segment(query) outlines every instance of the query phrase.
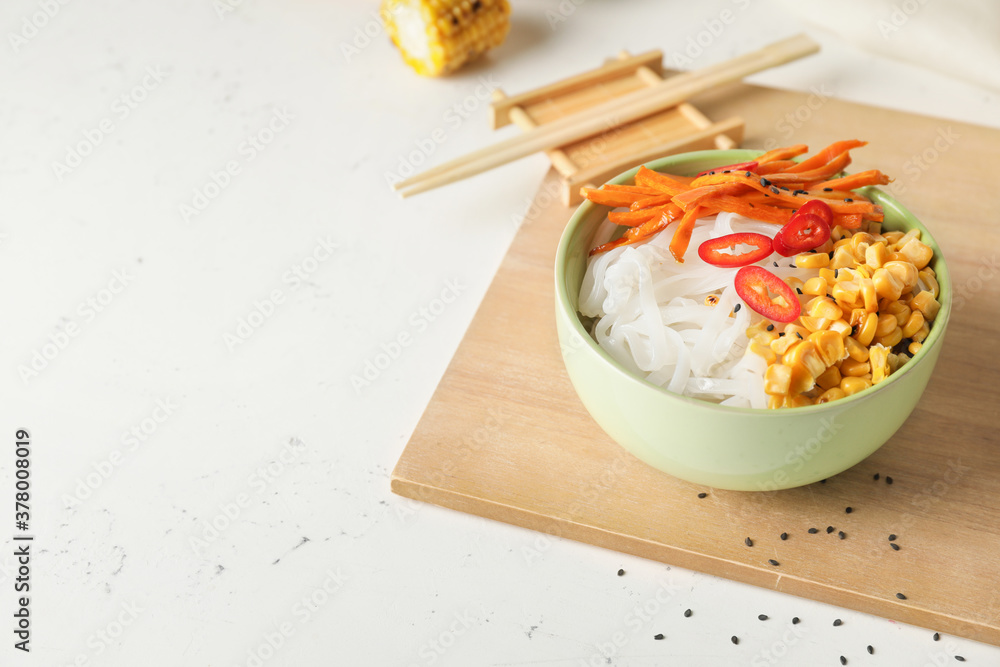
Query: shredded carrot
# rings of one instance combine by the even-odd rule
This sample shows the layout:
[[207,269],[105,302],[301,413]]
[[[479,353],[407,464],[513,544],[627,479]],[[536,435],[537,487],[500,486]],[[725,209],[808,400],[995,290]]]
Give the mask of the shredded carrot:
[[609,212],[608,217],[609,221],[618,225],[633,227],[644,223],[666,212],[678,217],[684,212],[675,205],[669,203],[664,205],[649,208],[639,211],[613,211]]
[[759,166],[777,161],[784,161],[803,154],[808,151],[808,146],[804,144],[799,144],[791,146],[774,149],[765,153],[756,159]]
[[581,195],[595,204],[616,207],[628,207],[637,200],[648,197],[646,193],[603,189],[581,188]]
[[685,254],[691,238],[696,220],[706,214],[700,206],[693,206],[689,210],[685,211],[675,231],[669,247],[670,252],[678,263],[683,263]]
[[748,218],[779,225],[785,225],[793,214],[793,209],[767,205],[756,204],[751,201],[748,196],[735,197],[727,195],[721,195],[703,201],[701,205],[709,214],[713,214],[724,211],[738,214]]
[[644,240],[658,233],[667,227],[677,217],[668,211],[664,211],[663,213],[638,226],[633,227],[627,230],[620,238],[596,247],[589,252],[591,256],[623,245],[635,243],[639,241]]
[[879,170],[869,170],[816,184],[812,189],[818,189],[831,188],[834,190],[852,190],[860,187],[874,185],[887,185],[892,180],[885,174]]
[[671,175],[664,174],[650,170],[644,166],[641,166],[636,174],[635,179],[637,184],[654,188],[666,194],[675,195],[690,189],[690,181],[684,183]]
[[783,172],[773,174],[767,177],[773,184],[789,186],[793,185],[800,186],[813,182],[827,179],[839,173],[851,163],[850,152],[846,151],[837,156],[832,160],[808,171],[793,172],[789,169]]
[[787,172],[800,173],[814,169],[828,163],[842,153],[860,147],[867,145],[867,142],[856,140],[847,140],[835,142],[809,158],[798,163],[794,166],[789,168]]
[[657,206],[661,206],[672,202],[673,195],[667,194],[659,193],[654,196],[638,200],[632,203],[630,210],[634,211]]

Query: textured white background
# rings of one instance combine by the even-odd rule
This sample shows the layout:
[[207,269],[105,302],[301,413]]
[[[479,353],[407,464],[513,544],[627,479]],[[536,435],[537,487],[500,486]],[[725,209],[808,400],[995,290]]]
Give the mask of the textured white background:
[[[1000,649],[949,637],[933,643],[931,632],[411,502],[389,494],[390,472],[463,334],[548,164],[540,155],[405,202],[388,193],[385,176],[440,127],[444,134],[426,164],[438,163],[516,131],[491,132],[476,92],[484,80],[517,92],[593,66],[619,50],[663,49],[669,57],[701,33],[707,46],[689,66],[709,64],[808,28],[823,45],[822,54],[751,80],[797,91],[823,85],[835,97],[1000,128],[1000,98],[995,91],[857,48],[767,0],[670,4],[653,0],[515,2],[512,34],[488,60],[446,80],[423,80],[405,68],[374,20],[375,3],[293,0],[139,2],[7,0],[0,11],[0,308],[2,319],[0,499],[12,498],[13,431],[30,428],[34,447],[33,651],[28,657],[12,649],[12,528],[1,528],[0,599],[3,665],[284,665],[834,665],[845,654],[852,664],[939,665],[962,653],[971,665],[1000,665]],[[410,342],[368,386],[354,387],[351,379],[403,332]],[[923,4],[913,1],[877,50],[884,53],[920,24]],[[892,4],[854,16],[865,28],[891,18]],[[424,314],[449,287],[459,295],[433,319]],[[182,215],[197,191],[213,196],[203,211]],[[725,9],[735,18],[714,38],[707,32]],[[960,58],[964,44],[960,32],[940,35]],[[466,102],[467,120],[448,110]],[[239,173],[219,177],[231,160]],[[239,332],[241,319],[260,326]]]

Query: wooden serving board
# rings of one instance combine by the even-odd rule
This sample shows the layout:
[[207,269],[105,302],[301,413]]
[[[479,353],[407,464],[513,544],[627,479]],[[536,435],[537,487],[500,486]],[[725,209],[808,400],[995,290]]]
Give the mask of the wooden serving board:
[[[921,403],[897,434],[868,460],[822,484],[773,493],[719,491],[684,482],[649,467],[621,450],[589,417],[565,375],[554,327],[553,260],[560,233],[572,211],[550,195],[558,187],[551,171],[392,475],[392,490],[398,494],[504,522],[989,643],[1000,645],[1000,394],[1000,242],[997,173],[1000,131],[806,95],[738,84],[694,101],[710,117],[744,116],[747,129],[746,148],[805,143],[815,150],[837,139],[862,138],[872,143],[857,152],[852,171],[878,167],[898,179],[890,188],[935,234],[954,277],[955,303],[944,350]],[[897,534],[898,551],[890,549],[889,534]]]

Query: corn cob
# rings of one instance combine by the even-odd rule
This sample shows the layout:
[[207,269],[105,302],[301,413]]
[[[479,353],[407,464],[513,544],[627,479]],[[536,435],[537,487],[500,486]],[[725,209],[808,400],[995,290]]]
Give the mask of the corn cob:
[[427,76],[438,76],[451,73],[491,48],[500,45],[508,32],[510,8],[507,0],[383,0],[381,11],[390,38],[400,50],[404,60],[419,74]]

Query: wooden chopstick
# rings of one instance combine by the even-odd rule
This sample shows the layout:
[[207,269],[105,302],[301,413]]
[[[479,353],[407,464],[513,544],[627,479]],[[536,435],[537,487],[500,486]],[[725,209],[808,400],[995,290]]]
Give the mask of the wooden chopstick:
[[406,197],[430,190],[480,173],[537,152],[569,144],[673,106],[709,89],[739,80],[751,74],[795,60],[819,51],[819,45],[806,35],[801,34],[718,64],[674,76],[655,86],[640,89],[577,113],[543,125],[498,143],[470,153],[394,184],[393,188]]

